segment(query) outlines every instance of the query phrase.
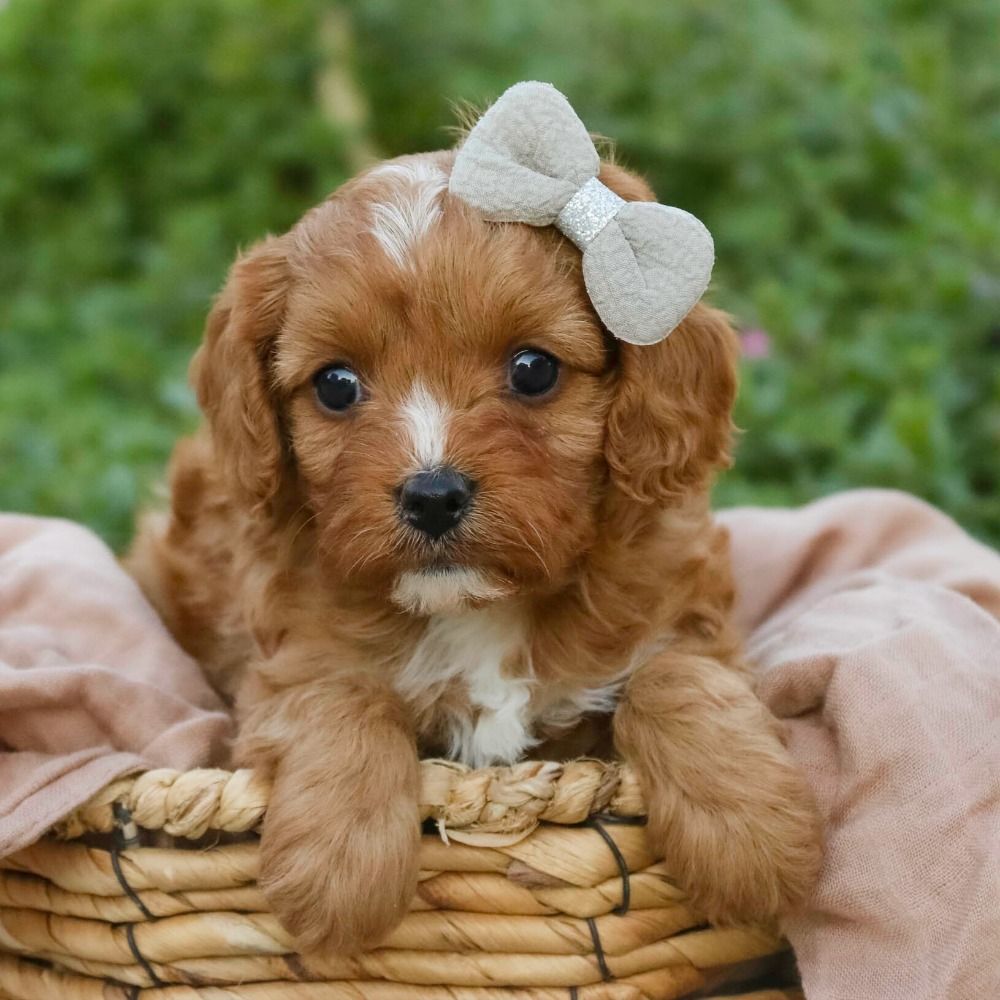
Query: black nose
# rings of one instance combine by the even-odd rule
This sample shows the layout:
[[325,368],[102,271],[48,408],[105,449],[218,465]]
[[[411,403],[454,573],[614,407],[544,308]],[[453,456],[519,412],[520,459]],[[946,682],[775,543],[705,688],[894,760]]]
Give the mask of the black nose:
[[400,492],[400,501],[403,518],[416,529],[435,539],[439,538],[461,521],[469,506],[475,486],[474,482],[456,470],[448,467],[415,473],[404,483]]

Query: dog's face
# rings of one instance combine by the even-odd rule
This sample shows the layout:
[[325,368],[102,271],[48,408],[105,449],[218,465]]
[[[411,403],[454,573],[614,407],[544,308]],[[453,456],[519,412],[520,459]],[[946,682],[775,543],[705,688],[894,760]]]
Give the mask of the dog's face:
[[[725,460],[735,379],[731,332],[721,316],[700,306],[665,343],[640,349],[611,342],[589,304],[581,276],[579,252],[553,229],[488,223],[447,193],[449,153],[395,160],[360,176],[306,216],[288,235],[265,242],[237,263],[210,319],[205,345],[195,364],[195,381],[224,465],[239,496],[275,518],[307,515],[321,557],[337,579],[380,593],[406,611],[430,613],[563,586],[592,548],[609,490],[638,504],[675,504],[704,487],[713,468]],[[650,197],[641,181],[608,166],[601,178],[626,198]]]

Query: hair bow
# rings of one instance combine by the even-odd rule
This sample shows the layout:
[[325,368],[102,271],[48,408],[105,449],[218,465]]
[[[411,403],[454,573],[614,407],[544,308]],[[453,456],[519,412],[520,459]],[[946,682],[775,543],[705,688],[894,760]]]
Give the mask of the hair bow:
[[487,220],[520,222],[538,226],[553,225],[581,249],[584,279],[593,307],[609,331],[619,339],[644,346],[664,339],[696,304],[708,285],[714,261],[712,236],[698,219],[681,209],[650,202],[626,202],[597,179],[601,161],[588,132],[563,94],[547,83],[523,82],[510,87],[477,122],[457,152],[449,183],[449,192],[483,213]]

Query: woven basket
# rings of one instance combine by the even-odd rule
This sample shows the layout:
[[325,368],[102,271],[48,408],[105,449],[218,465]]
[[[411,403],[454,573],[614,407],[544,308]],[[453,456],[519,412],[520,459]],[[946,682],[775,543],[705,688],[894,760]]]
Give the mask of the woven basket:
[[[473,771],[447,762],[427,761],[422,766],[423,839],[419,890],[407,918],[379,950],[338,962],[321,982],[304,968],[256,886],[258,847],[253,832],[264,815],[267,785],[249,771],[152,771],[115,782],[58,826],[52,836],[0,862],[0,1000],[554,1000],[650,1000],[740,992],[725,984],[759,982],[786,949],[779,937],[760,929],[712,929],[685,906],[683,896],[646,846],[640,793],[631,771],[619,765],[585,760],[563,765],[541,762]],[[802,997],[796,989],[766,989],[744,995],[759,1000]],[[158,846],[137,846],[136,827],[160,833],[143,837]]]

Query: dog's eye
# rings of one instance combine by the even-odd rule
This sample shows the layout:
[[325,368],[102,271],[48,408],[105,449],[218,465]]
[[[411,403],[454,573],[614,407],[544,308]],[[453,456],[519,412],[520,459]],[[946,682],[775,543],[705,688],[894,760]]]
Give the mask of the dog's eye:
[[557,381],[559,370],[559,363],[556,358],[544,352],[528,348],[518,352],[511,358],[509,370],[509,383],[512,390],[520,395],[531,396],[539,396],[551,390]]
[[322,369],[314,377],[314,385],[317,398],[322,406],[331,411],[340,412],[346,410],[356,403],[361,398],[361,383],[356,374],[349,367],[338,365]]

